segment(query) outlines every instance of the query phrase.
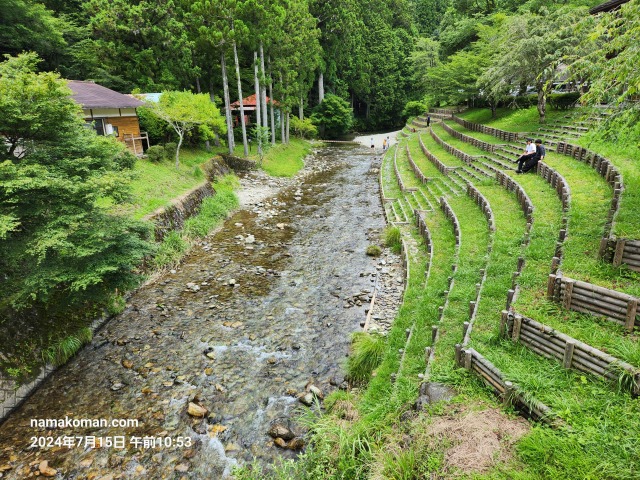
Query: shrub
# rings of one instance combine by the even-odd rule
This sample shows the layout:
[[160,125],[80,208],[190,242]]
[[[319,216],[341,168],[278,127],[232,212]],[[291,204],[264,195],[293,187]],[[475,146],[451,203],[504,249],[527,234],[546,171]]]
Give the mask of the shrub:
[[402,246],[401,239],[401,232],[399,228],[392,226],[388,226],[383,233],[383,238],[384,244],[394,252],[400,254]]
[[175,158],[176,153],[178,146],[178,144],[174,142],[169,142],[164,145],[165,154],[166,158],[170,160],[176,159]]
[[193,170],[192,174],[195,179],[201,179],[205,177],[204,173],[200,168],[200,167],[196,165]]
[[164,159],[165,155],[165,148],[160,145],[155,145],[148,148],[146,153],[149,160],[154,163],[159,163]]
[[566,110],[574,107],[580,98],[580,92],[571,92],[569,93],[565,93],[553,94],[549,95],[548,100],[549,105],[553,108],[557,110]]
[[294,135],[301,138],[306,139],[316,138],[318,135],[318,131],[317,127],[313,124],[310,118],[306,118],[301,120],[296,116],[290,116],[290,126],[293,131]]
[[374,369],[378,367],[383,359],[387,349],[386,338],[382,335],[377,333],[357,332],[353,335],[352,350],[347,362],[347,376],[351,382],[359,384],[366,383],[369,379]]
[[423,114],[428,111],[428,106],[424,102],[420,101],[410,101],[406,103],[406,104],[402,113],[402,117],[413,117],[418,116]]

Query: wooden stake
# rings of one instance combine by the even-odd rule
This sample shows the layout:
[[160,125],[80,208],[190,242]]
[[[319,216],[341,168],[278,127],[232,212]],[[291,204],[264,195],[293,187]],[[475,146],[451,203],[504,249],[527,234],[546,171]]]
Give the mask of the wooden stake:
[[575,282],[572,280],[567,279],[565,282],[564,296],[563,301],[563,306],[566,310],[571,308],[571,295],[572,297],[573,286]]
[[564,368],[569,369],[571,368],[572,364],[574,348],[575,348],[575,342],[567,342],[565,346],[565,350],[564,354],[563,363]]
[[627,309],[627,313],[625,323],[625,329],[630,332],[632,332],[634,328],[635,324],[635,318],[637,313],[638,301],[634,299],[629,301]]

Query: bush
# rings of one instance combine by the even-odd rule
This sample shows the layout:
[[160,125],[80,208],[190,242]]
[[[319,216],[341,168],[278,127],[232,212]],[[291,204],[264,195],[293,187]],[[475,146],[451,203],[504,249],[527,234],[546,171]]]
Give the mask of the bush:
[[167,142],[164,147],[165,151],[165,155],[167,159],[171,160],[175,159],[176,152],[178,147],[178,144],[174,142]]
[[528,108],[537,105],[538,101],[538,94],[531,94],[527,95],[512,97],[508,97],[503,101],[499,103],[499,107],[500,106],[515,108]]
[[306,139],[316,138],[318,135],[318,131],[317,127],[313,124],[310,118],[305,118],[304,120],[300,120],[297,116],[290,116],[290,126],[293,131],[294,135],[301,138]]
[[548,100],[549,105],[554,109],[559,110],[566,110],[574,107],[580,98],[580,92],[571,92],[569,93],[565,93],[553,94],[549,95]]
[[348,102],[340,97],[332,94],[327,94],[319,105],[315,108],[311,119],[314,124],[318,126],[321,138],[336,138],[348,132],[352,126],[354,121],[353,112]]
[[378,367],[382,361],[387,350],[386,338],[382,335],[377,333],[357,332],[353,334],[352,351],[347,362],[347,376],[351,382],[358,384],[364,383],[368,381],[374,369]]
[[413,117],[418,116],[423,114],[428,111],[428,106],[424,102],[420,101],[410,101],[406,103],[406,104],[402,113],[402,117]]
[[146,153],[149,160],[154,163],[159,163],[164,159],[165,155],[165,148],[160,145],[155,145],[148,148]]
[[83,345],[90,342],[93,336],[93,334],[90,328],[83,328],[74,334],[64,338],[50,345],[47,349],[43,351],[43,360],[48,363],[58,366],[65,363],[74,355],[78,352]]
[[385,246],[389,247],[393,252],[399,254],[402,248],[401,237],[401,232],[399,228],[390,226],[384,229],[383,235],[383,239]]

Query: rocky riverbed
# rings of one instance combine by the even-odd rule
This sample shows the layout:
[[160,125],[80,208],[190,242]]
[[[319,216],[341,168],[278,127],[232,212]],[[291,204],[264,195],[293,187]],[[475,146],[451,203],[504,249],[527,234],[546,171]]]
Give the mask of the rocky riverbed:
[[[0,427],[0,477],[15,479],[39,475],[70,479],[167,478],[226,478],[235,464],[255,459],[267,465],[282,456],[293,457],[304,445],[303,432],[295,423],[297,409],[312,408],[332,389],[345,387],[342,369],[352,332],[360,330],[375,287],[378,291],[372,325],[383,331],[389,328],[401,297],[403,273],[398,256],[384,250],[380,258],[367,257],[366,246],[378,242],[384,223],[376,181],[380,161],[369,148],[341,145],[322,148],[309,158],[302,173],[293,179],[273,179],[258,171],[242,177],[241,209],[195,248],[176,269],[154,279],[129,297],[127,308],[96,335],[92,344],[49,378],[39,390]],[[31,419],[136,419],[138,426],[31,426]],[[291,427],[286,439],[273,433],[279,424]]]

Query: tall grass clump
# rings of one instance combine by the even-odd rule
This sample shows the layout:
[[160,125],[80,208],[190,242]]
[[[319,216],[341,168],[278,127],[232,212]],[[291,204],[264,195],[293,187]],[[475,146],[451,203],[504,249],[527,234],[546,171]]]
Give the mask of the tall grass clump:
[[387,349],[386,337],[377,333],[357,332],[353,334],[352,347],[352,351],[347,362],[347,376],[351,382],[359,384],[366,383],[371,376],[373,370],[379,366],[383,359]]
[[391,249],[394,253],[399,254],[401,251],[402,246],[401,241],[401,232],[399,228],[394,226],[389,226],[384,229],[383,234],[383,239],[385,246]]
[[65,363],[74,355],[78,352],[83,345],[91,341],[93,337],[92,329],[85,327],[70,335],[52,343],[49,346],[42,354],[44,362],[58,366]]
[[189,243],[185,240],[183,238],[180,232],[174,231],[170,231],[164,238],[158,249],[155,257],[153,263],[157,267],[162,267],[176,264],[185,253],[189,247]]
[[226,218],[230,211],[234,210],[239,204],[238,198],[233,191],[234,186],[237,182],[236,176],[228,175],[212,184],[217,195],[204,199],[200,208],[198,215],[187,220],[184,226],[184,235],[189,238],[200,237],[206,236],[218,223]]

